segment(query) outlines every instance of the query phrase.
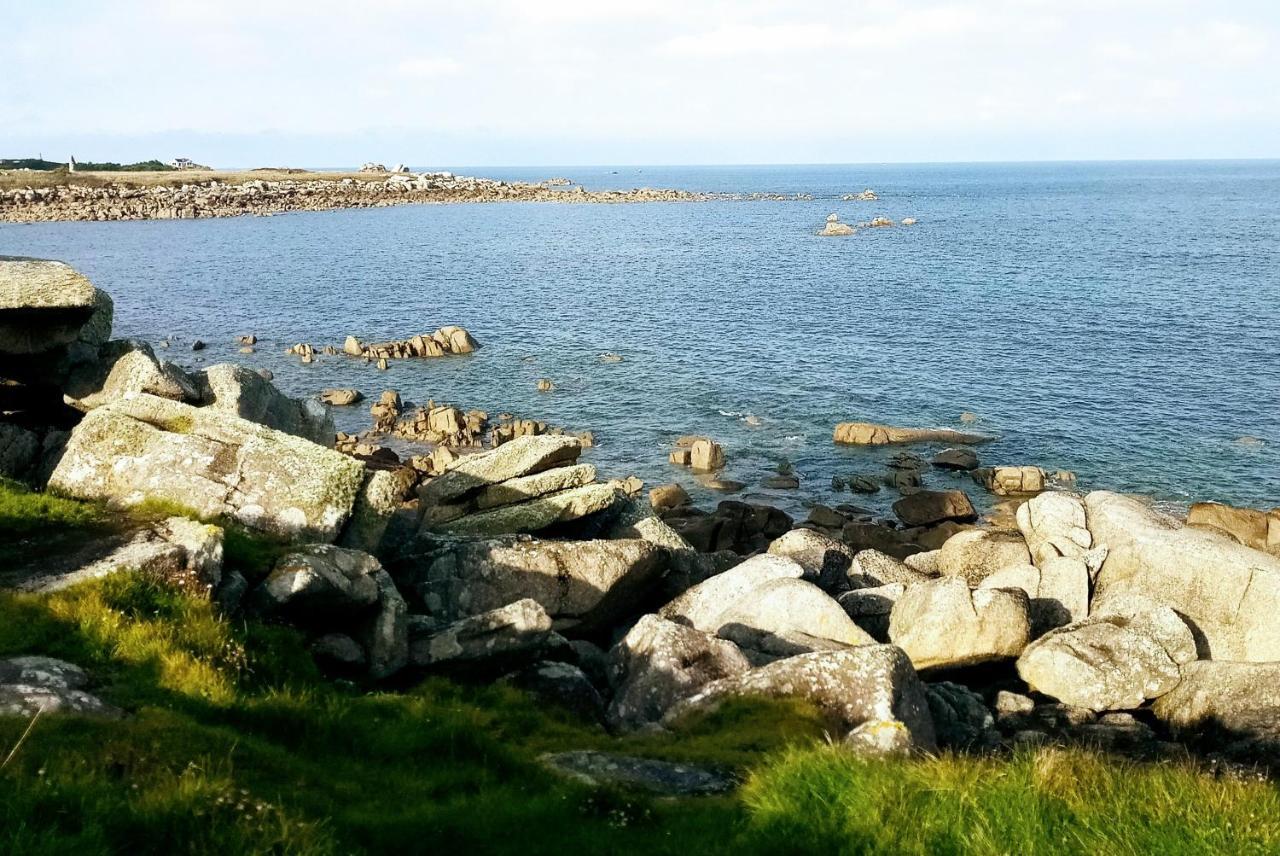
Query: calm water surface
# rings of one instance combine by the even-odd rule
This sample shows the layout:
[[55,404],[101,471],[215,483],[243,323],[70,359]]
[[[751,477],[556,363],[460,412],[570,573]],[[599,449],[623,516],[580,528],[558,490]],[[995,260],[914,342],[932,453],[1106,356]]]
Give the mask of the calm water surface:
[[[679,433],[707,433],[723,441],[730,455],[729,476],[752,484],[751,493],[796,505],[802,497],[832,502],[831,475],[878,471],[886,452],[833,447],[831,427],[842,419],[953,427],[964,410],[1001,439],[979,451],[985,463],[1032,463],[1079,472],[1082,485],[1148,493],[1167,500],[1210,498],[1250,504],[1280,504],[1280,162],[800,167],[461,169],[471,174],[534,179],[563,174],[594,188],[650,185],[714,191],[813,193],[816,201],[619,205],[431,205],[201,221],[0,225],[0,253],[63,258],[115,297],[117,335],[175,340],[167,355],[186,366],[230,360],[271,368],[279,385],[295,395],[348,384],[373,397],[388,387],[419,403],[430,398],[595,430],[599,446],[590,454],[605,474],[695,484],[665,463],[668,444]],[[337,356],[306,366],[281,352],[296,341],[341,345],[343,337],[400,338],[450,323],[466,325],[486,347],[470,358],[395,362],[386,373]],[[832,210],[847,220],[917,217],[917,227],[867,230],[843,239],[815,236]],[[754,488],[785,458],[805,482],[799,496]],[[340,429],[368,427],[363,406],[337,412]],[[233,337],[252,332],[261,338],[256,355],[239,356]],[[869,187],[881,194],[879,202],[841,202],[839,195]],[[556,380],[556,393],[535,392],[540,376]],[[198,336],[211,346],[195,355],[187,343]],[[622,364],[601,364],[602,352],[623,354]],[[884,507],[893,497],[884,494],[863,503]]]

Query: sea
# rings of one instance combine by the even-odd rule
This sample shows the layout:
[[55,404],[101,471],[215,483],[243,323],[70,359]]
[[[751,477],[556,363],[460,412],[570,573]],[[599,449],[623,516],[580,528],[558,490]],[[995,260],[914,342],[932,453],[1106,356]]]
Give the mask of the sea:
[[[335,412],[338,429],[354,433],[370,427],[368,403],[390,388],[412,403],[447,402],[595,433],[588,457],[605,477],[637,476],[649,484],[678,481],[703,505],[726,498],[667,460],[675,437],[701,433],[722,442],[729,460],[722,476],[747,485],[733,498],[772,503],[799,514],[813,501],[886,511],[896,492],[857,497],[833,488],[832,477],[882,474],[893,450],[835,446],[831,430],[841,420],[973,429],[997,438],[977,450],[984,465],[1033,465],[1076,473],[1079,488],[1127,491],[1175,505],[1205,499],[1257,506],[1280,506],[1280,161],[675,167],[429,167],[511,180],[564,176],[593,190],[649,186],[731,194],[802,194],[812,199],[625,204],[435,204],[210,220],[0,225],[0,253],[66,260],[114,297],[116,336],[145,339],[186,369],[231,361],[271,370],[280,388],[299,397],[330,387],[356,387],[370,400]],[[341,346],[347,334],[368,341],[404,338],[449,324],[465,325],[483,347],[466,357],[394,361],[386,371],[344,356],[321,356],[311,365],[283,353],[294,343]],[[847,238],[817,235],[832,212],[851,225],[881,216],[916,225],[861,229]],[[925,486],[964,488],[978,501],[984,492],[964,476],[930,470]],[[766,489],[765,479],[788,468],[800,478],[800,490]],[[240,354],[237,336],[257,335],[255,354]],[[842,200],[869,187],[876,201]]]

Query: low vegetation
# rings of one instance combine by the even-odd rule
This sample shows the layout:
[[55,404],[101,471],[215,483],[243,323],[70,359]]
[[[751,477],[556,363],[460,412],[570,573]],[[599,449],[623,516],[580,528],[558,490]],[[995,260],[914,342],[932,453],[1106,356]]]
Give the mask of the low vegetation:
[[[378,853],[387,852],[566,853],[1130,854],[1274,853],[1280,850],[1280,791],[1267,782],[1215,779],[1186,764],[1141,765],[1076,750],[1030,749],[1007,758],[944,757],[893,761],[861,760],[825,743],[816,713],[799,703],[738,703],[685,725],[677,736],[649,735],[619,739],[501,685],[466,686],[436,678],[400,691],[326,680],[317,673],[297,631],[219,616],[210,603],[136,576],[117,576],[44,597],[0,591],[0,657],[37,652],[79,663],[95,677],[94,693],[129,712],[123,720],[47,715],[30,725],[24,718],[0,717],[0,763],[17,748],[0,772],[0,853]],[[593,748],[731,767],[743,773],[743,787],[730,797],[669,801],[574,783],[545,771],[536,760],[541,752]],[[4,484],[0,486],[0,538],[9,539],[42,527],[97,526],[102,510]],[[227,544],[239,561],[269,563],[272,546],[241,533]]]
[[288,168],[269,168],[249,170],[176,170],[166,167],[154,170],[96,171],[89,165],[78,165],[75,172],[69,172],[63,164],[55,169],[31,171],[0,167],[0,190],[6,190],[74,185],[88,187],[99,187],[114,185],[131,188],[160,186],[177,187],[216,180],[225,184],[236,185],[258,180],[273,182],[277,181],[338,180],[352,178],[364,181],[387,177],[367,173],[319,172]]

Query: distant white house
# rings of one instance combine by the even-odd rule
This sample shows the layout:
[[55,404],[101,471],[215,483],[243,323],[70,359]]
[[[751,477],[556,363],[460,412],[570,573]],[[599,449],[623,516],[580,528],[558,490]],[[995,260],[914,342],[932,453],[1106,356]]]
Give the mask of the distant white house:
[[177,170],[188,170],[196,168],[197,166],[191,159],[183,157],[179,157],[169,162],[169,166]]

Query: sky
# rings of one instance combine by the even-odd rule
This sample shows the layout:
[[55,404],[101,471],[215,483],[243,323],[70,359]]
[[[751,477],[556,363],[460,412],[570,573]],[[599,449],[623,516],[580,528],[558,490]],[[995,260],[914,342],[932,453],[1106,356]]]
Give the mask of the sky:
[[419,166],[931,162],[1159,158],[1280,158],[1280,0],[951,0],[828,0],[824,3],[723,0],[347,0],[1,0],[4,48],[0,55],[0,157],[128,161],[183,156],[218,167],[351,166],[370,160]]

